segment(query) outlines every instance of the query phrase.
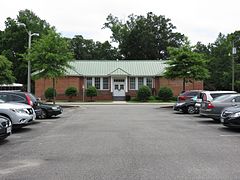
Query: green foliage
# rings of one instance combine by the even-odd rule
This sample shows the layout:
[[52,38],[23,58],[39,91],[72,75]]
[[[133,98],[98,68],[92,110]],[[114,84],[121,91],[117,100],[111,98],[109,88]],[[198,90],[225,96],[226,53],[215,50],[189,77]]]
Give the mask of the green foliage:
[[151,96],[147,99],[150,101],[152,101],[156,100],[155,96]]
[[69,67],[69,63],[72,59],[73,57],[71,51],[70,53],[69,45],[66,39],[62,38],[59,34],[52,30],[50,32],[49,30],[47,35],[43,35],[39,40],[34,42],[31,49],[31,53],[29,54],[25,54],[27,59],[32,61],[33,67],[36,72],[37,72],[34,77],[37,79],[40,78],[56,78],[62,76],[66,72],[66,68]]
[[94,40],[85,39],[80,35],[76,35],[70,42],[72,51],[74,52],[74,58],[77,60],[96,60],[96,59],[100,60],[104,60],[121,59],[120,53],[119,53],[118,49],[114,47],[107,41],[106,41],[103,43],[97,41],[97,42],[92,41]]
[[164,87],[160,88],[160,89],[158,93],[158,96],[160,100],[167,101],[171,100],[173,97],[173,93],[171,88],[167,87]]
[[[18,15],[16,19],[11,19],[13,18],[8,17],[5,22],[5,29],[2,31],[0,31],[0,54],[4,55],[8,60],[12,62],[13,66],[13,76],[15,76],[17,82],[25,84],[27,83],[27,61],[20,55],[27,52],[28,44],[28,35],[27,31],[31,31],[33,33],[39,33],[40,35],[39,37],[35,36],[32,37],[32,40],[37,40],[42,34],[46,34],[49,29],[55,29],[49,25],[45,20],[41,20],[38,16],[31,11],[26,9],[27,10],[21,10]],[[23,23],[27,26],[25,27],[17,24],[19,23]]]
[[142,86],[142,88],[141,86],[137,92],[137,97],[140,101],[144,101],[148,100],[148,99],[151,95],[151,89],[147,86]]
[[52,89],[54,88],[49,88],[45,90],[44,94],[46,99],[48,100],[52,100],[54,97],[54,93],[56,97],[56,90]]
[[68,87],[65,91],[65,95],[70,97],[77,96],[77,88],[75,87]]
[[87,97],[91,97],[91,101],[92,99],[92,97],[97,96],[97,89],[93,86],[91,86],[87,88],[86,91],[86,95]]
[[11,69],[12,67],[12,63],[4,56],[0,55],[0,84],[6,84],[13,83],[15,79],[15,77],[14,77]]
[[171,79],[178,78],[183,78],[183,90],[185,90],[185,80],[191,79],[198,80],[203,80],[208,78],[209,77],[209,73],[206,64],[207,62],[202,54],[195,52],[192,51],[190,47],[184,46],[185,47],[177,48],[169,48],[170,58],[167,62],[169,65],[166,69],[164,76]]
[[184,35],[179,33],[175,31],[176,27],[171,23],[171,20],[162,15],[158,16],[150,12],[146,16],[142,16],[132,15],[128,16],[128,20],[124,23],[116,17],[111,14],[107,17],[107,21],[104,25],[104,28],[108,28],[113,32],[111,37],[113,41],[119,43],[119,48],[125,59],[164,59],[168,56],[167,47],[179,47],[186,42],[186,38]]

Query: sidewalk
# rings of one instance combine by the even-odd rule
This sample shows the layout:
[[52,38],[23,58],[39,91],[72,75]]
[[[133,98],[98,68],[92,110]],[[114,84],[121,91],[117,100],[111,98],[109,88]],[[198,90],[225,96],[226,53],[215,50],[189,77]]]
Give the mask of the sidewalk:
[[73,106],[90,105],[158,105],[162,107],[171,107],[175,104],[173,102],[169,102],[153,103],[146,102],[144,103],[139,102],[134,102],[118,101],[102,102],[67,102],[57,101],[56,104],[57,104],[64,107],[64,106],[68,107],[66,106]]

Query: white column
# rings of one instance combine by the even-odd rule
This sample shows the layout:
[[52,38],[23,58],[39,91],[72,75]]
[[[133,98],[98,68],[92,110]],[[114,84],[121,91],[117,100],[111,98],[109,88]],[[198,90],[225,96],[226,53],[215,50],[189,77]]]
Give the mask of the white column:
[[111,75],[111,85],[110,83],[111,87],[111,92],[113,92],[113,77]]
[[147,86],[145,85],[147,85],[147,81],[145,76],[143,79],[143,85]]
[[136,77],[135,80],[135,89],[138,90],[138,77]]
[[103,77],[100,77],[100,90],[103,90]]
[[128,92],[128,77],[126,77],[125,80],[125,92]]
[[95,86],[95,77],[92,77],[92,86]]

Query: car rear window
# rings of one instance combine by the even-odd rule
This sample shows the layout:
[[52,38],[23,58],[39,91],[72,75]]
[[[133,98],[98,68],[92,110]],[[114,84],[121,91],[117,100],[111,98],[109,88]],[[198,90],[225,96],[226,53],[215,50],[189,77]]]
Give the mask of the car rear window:
[[28,93],[28,95],[33,103],[37,101],[36,97],[32,94],[30,93]]
[[209,94],[211,95],[213,99],[214,99],[223,95],[233,94],[231,93],[213,93]]

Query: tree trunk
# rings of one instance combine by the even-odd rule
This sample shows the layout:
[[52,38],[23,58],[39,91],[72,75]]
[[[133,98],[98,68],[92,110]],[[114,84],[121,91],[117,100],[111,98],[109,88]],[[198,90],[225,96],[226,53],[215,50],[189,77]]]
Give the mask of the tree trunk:
[[53,78],[53,103],[55,106],[55,99],[56,101],[55,96],[56,98],[55,89],[55,78]]
[[183,78],[183,92],[185,92],[185,88],[186,80],[187,79]]

